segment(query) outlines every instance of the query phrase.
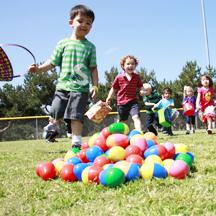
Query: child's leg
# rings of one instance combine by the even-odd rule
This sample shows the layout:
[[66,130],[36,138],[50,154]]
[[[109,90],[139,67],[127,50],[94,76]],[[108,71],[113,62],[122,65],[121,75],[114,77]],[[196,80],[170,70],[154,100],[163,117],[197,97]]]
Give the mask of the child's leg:
[[158,134],[156,129],[154,128],[153,123],[155,119],[155,114],[153,113],[147,113],[146,120],[147,125],[147,129],[151,132],[153,132],[157,137]]
[[195,116],[191,116],[191,133],[195,133]]
[[130,110],[129,108],[130,112],[130,116],[131,115],[134,122],[134,126],[136,130],[142,131],[142,129],[140,117],[140,112],[139,107],[137,102],[131,102],[130,104],[129,102],[129,106]]
[[72,142],[73,146],[75,146],[80,147],[82,142],[81,136],[83,127],[83,123],[77,120],[73,120],[71,121],[72,135]]
[[82,143],[82,139],[81,138],[83,126],[84,114],[85,113],[88,100],[88,93],[70,92],[70,95],[67,106],[64,113],[64,119],[71,119],[72,139],[72,147],[76,147],[80,148]]
[[133,116],[132,117],[132,118],[134,122],[134,126],[136,130],[142,131],[141,122],[139,115],[135,115]]
[[189,116],[185,116],[186,124],[186,134],[190,134],[190,117]]
[[212,134],[212,119],[211,118],[207,118],[207,130],[208,134]]

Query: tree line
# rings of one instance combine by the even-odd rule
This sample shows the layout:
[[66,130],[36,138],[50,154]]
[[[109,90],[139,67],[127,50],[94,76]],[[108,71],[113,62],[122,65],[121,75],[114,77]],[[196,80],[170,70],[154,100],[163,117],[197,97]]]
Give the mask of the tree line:
[[[24,78],[24,83],[21,85],[12,86],[14,85],[7,83],[0,88],[0,117],[32,116],[41,115],[45,115],[44,107],[46,107],[51,104],[55,89],[58,72],[54,69],[46,73],[30,74],[26,74]],[[193,87],[195,91],[196,91],[199,80],[201,74],[207,74],[211,76],[214,82],[216,78],[216,69],[212,67],[207,68],[201,72],[201,67],[199,67],[196,61],[188,61],[183,67],[178,77],[173,81],[167,80],[168,77],[164,78],[164,80],[160,81],[157,80],[155,71],[153,70],[149,71],[145,68],[141,68],[137,71],[140,75],[143,82],[149,83],[161,94],[163,87],[170,87],[173,91],[173,98],[175,102],[175,107],[181,107],[182,100],[183,94],[183,89],[184,85],[189,85]],[[114,79],[120,72],[116,67],[112,67],[111,69],[104,72],[105,78],[105,83],[99,83],[98,99],[105,101]],[[111,102],[111,105],[114,111],[116,111],[116,98],[114,97]],[[145,109],[141,97],[140,102],[141,109]]]

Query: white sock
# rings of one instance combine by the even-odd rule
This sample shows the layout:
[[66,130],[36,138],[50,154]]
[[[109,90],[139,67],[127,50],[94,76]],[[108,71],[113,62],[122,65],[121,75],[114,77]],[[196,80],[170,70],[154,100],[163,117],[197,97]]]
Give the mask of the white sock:
[[81,146],[82,141],[81,136],[76,135],[72,135],[72,144],[79,143]]

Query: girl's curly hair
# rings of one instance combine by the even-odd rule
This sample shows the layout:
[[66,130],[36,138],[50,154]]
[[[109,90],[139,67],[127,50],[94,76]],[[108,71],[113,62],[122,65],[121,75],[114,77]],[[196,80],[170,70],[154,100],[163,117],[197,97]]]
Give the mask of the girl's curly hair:
[[136,62],[135,63],[136,67],[138,64],[138,60],[135,56],[131,55],[127,55],[127,56],[122,57],[120,61],[121,68],[124,69],[124,66],[126,59],[129,59],[127,58],[132,59]]

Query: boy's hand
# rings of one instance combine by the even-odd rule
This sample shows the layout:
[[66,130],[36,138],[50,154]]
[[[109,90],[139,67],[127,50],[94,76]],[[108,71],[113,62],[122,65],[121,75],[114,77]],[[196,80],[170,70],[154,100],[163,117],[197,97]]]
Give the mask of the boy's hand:
[[140,95],[143,96],[145,95],[145,92],[142,90],[140,90]]
[[96,99],[96,95],[98,91],[98,90],[97,86],[92,86],[91,90],[90,91],[91,98],[95,101]]
[[109,105],[110,105],[110,99],[108,97],[105,102]]
[[31,65],[28,69],[29,74],[30,73],[34,73],[38,72],[38,66],[35,64]]

